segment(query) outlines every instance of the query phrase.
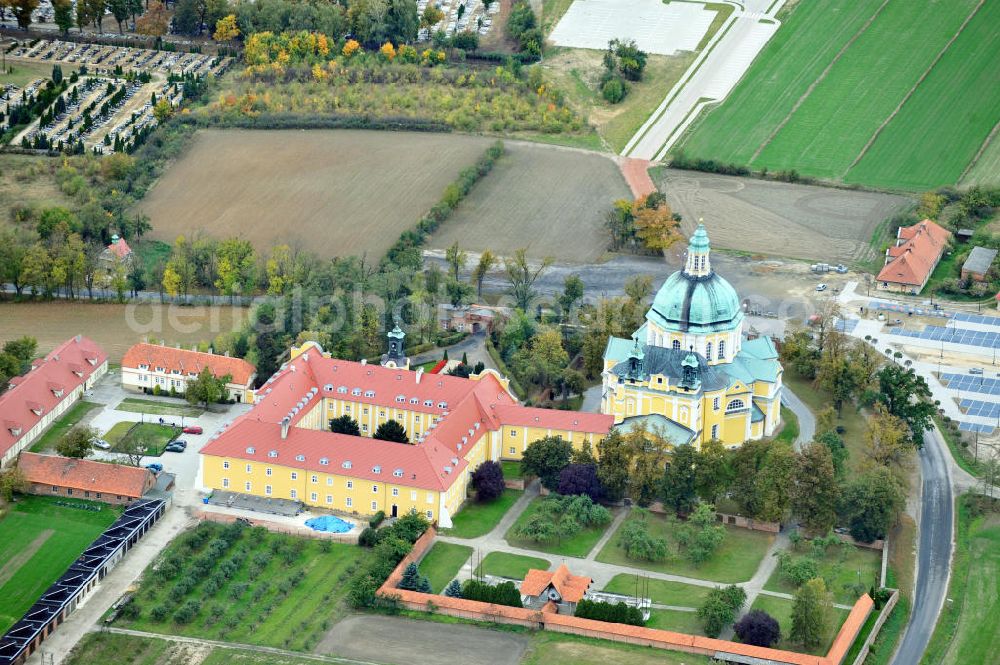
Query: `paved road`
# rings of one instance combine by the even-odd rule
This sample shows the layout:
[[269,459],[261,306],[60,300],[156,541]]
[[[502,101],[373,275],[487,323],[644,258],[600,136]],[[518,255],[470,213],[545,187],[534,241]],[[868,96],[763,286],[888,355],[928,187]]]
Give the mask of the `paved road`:
[[953,495],[945,445],[936,429],[925,432],[923,449],[919,453],[922,480],[922,500],[919,525],[915,599],[909,623],[891,665],[913,665],[920,661],[935,626],[946,595],[950,575],[953,529]]
[[803,444],[810,442],[814,439],[815,435],[816,422],[815,417],[811,410],[802,401],[799,397],[794,394],[788,386],[784,386],[782,394],[782,403],[795,414],[798,419],[799,427],[799,434],[795,442],[796,449],[800,449]]

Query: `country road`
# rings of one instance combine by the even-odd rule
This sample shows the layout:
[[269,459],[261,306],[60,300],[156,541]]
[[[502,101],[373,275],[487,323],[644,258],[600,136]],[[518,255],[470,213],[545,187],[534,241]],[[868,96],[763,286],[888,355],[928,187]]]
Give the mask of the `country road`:
[[892,665],[915,665],[920,662],[934,629],[947,592],[950,575],[954,514],[954,504],[948,460],[944,451],[945,444],[935,428],[924,434],[924,446],[919,454],[922,484],[914,603],[910,619],[899,647],[892,661]]

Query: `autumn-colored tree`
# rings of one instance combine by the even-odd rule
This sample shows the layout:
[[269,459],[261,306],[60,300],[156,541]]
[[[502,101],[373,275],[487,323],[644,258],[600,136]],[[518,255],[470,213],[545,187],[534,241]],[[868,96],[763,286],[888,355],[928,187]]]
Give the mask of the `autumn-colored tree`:
[[478,299],[482,299],[482,285],[485,278],[489,271],[493,268],[497,261],[496,257],[491,251],[487,249],[480,255],[480,259],[473,271],[473,275],[476,285]]
[[345,58],[349,58],[363,51],[359,42],[353,39],[349,39],[344,45],[342,49],[342,54]]
[[388,41],[382,45],[379,50],[380,55],[387,61],[390,62],[396,58],[396,52],[395,48],[391,42]]
[[632,213],[637,237],[641,240],[647,249],[655,251],[663,251],[667,249],[680,239],[679,222],[674,216],[669,206],[660,198],[653,199],[653,195],[646,195],[636,200],[632,207]]
[[174,110],[170,102],[165,98],[161,98],[155,105],[153,111],[154,116],[159,123],[163,123],[174,115]]
[[420,20],[420,27],[429,30],[446,18],[444,12],[433,3],[429,2],[422,14]]
[[256,256],[253,246],[249,241],[236,238],[231,238],[221,242],[217,250],[218,264],[217,269],[219,277],[214,284],[225,294],[231,296],[251,290],[254,283]]
[[241,34],[234,14],[230,14],[219,19],[216,24],[216,28],[212,38],[219,42],[229,42],[235,39]]
[[868,420],[865,441],[866,445],[864,452],[866,459],[873,464],[899,469],[907,467],[912,455],[912,446],[910,441],[908,428],[903,420],[889,413],[883,404],[877,403],[874,408],[874,412]]

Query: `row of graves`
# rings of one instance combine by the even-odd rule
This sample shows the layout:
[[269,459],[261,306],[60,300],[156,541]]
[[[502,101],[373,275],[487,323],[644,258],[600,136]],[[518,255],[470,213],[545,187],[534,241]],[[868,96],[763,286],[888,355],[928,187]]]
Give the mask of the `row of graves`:
[[218,75],[232,63],[231,57],[220,58],[212,55],[105,45],[41,39],[28,42],[16,42],[8,48],[8,57],[40,62],[69,63],[78,66],[82,65],[95,72],[132,71],[163,74],[205,76],[211,74]]
[[430,28],[422,28],[418,36],[419,40],[429,40],[433,34],[439,31],[443,31],[449,36],[466,31],[477,32],[481,35],[488,34],[501,8],[500,0],[489,0],[485,3],[481,0],[418,0],[418,14],[422,15],[428,4],[432,4],[444,13],[444,19]]

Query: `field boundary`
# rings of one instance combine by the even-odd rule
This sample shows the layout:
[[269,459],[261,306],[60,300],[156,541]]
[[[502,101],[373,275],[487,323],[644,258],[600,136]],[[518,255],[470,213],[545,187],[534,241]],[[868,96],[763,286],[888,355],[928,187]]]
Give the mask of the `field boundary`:
[[967,165],[960,176],[956,184],[961,184],[978,162],[982,156],[992,143],[996,136],[1000,130],[1000,121],[998,121],[978,150],[972,159]]
[[915,93],[953,44],[965,30],[968,25],[976,15],[987,0],[980,0],[949,40],[936,55],[918,79],[902,98],[895,108],[877,128],[858,154],[841,175],[841,179],[845,178],[850,171],[859,163],[884,130],[900,112],[906,103]]
[[815,89],[827,76],[832,69],[849,49],[871,26],[888,5],[891,0],[883,0],[883,2],[869,18],[844,45],[837,54],[794,104],[792,108],[766,139],[751,156],[747,163],[752,164],[769,144],[788,123],[796,112]]

